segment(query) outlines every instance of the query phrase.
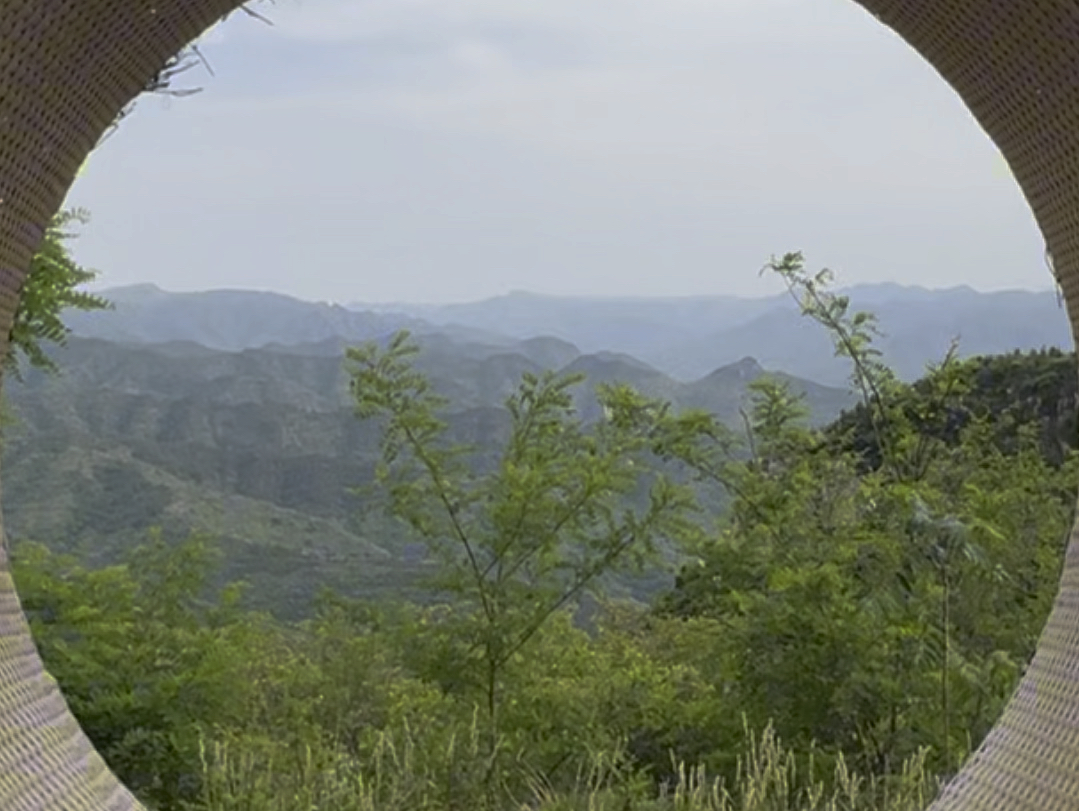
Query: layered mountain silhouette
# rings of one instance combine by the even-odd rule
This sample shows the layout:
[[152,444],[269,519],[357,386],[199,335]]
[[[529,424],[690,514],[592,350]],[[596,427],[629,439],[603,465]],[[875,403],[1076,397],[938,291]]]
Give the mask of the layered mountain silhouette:
[[[570,341],[587,353],[603,350],[629,353],[678,380],[691,381],[749,355],[767,368],[830,385],[845,385],[849,374],[848,363],[834,357],[830,338],[820,326],[800,315],[797,303],[786,293],[766,298],[744,298],[724,296],[662,299],[601,299],[567,298],[516,293],[472,303],[422,307],[396,305],[379,310],[419,318],[437,325],[456,325],[521,337],[544,334]],[[878,342],[886,360],[905,380],[917,379],[929,363],[941,360],[954,338],[959,340],[959,355],[966,356],[1048,347],[1072,348],[1068,318],[1054,292],[1011,291],[983,293],[964,286],[940,291],[882,283],[844,289],[852,308],[875,312],[883,335]]]
[[[543,365],[558,366],[570,361],[554,338],[585,354],[607,352],[628,355],[681,382],[691,382],[745,357],[755,358],[764,368],[833,386],[845,385],[850,371],[845,360],[834,358],[830,339],[821,327],[800,315],[797,304],[785,293],[761,299],[724,296],[657,299],[554,297],[518,292],[473,303],[440,305],[337,305],[302,301],[275,293],[224,290],[199,293],[167,293],[149,284],[103,291],[117,306],[114,312],[70,313],[67,319],[77,335],[121,342],[152,343],[188,340],[214,349],[237,350],[273,345],[290,346],[338,341],[341,345],[382,337],[404,327],[420,335],[449,337],[456,342],[508,348],[528,339],[545,339],[543,346],[554,352]],[[922,375],[927,364],[939,360],[957,337],[961,356],[1053,347],[1071,349],[1072,339],[1066,315],[1054,292],[1011,291],[983,293],[964,286],[940,291],[886,284],[851,287],[843,292],[850,297],[852,309],[869,309],[878,315],[884,359],[908,381]]]
[[[60,376],[28,371],[23,382],[5,388],[14,417],[5,427],[5,520],[12,541],[37,540],[99,562],[112,560],[158,525],[173,536],[200,529],[220,538],[225,555],[224,576],[250,580],[254,604],[290,616],[302,615],[319,584],[366,596],[411,590],[424,566],[419,544],[372,505],[362,486],[371,483],[379,444],[376,428],[355,418],[343,358],[345,347],[410,329],[422,348],[416,364],[452,403],[447,418],[454,438],[493,450],[509,426],[503,404],[525,373],[556,370],[587,375],[575,404],[586,420],[599,415],[592,386],[619,381],[680,407],[705,408],[737,428],[750,383],[769,371],[805,395],[815,422],[831,420],[854,401],[845,384],[849,369],[833,356],[828,336],[786,296],[758,299],[723,297],[656,300],[555,298],[519,293],[475,303],[434,307],[344,307],[251,290],[172,294],[148,284],[105,291],[115,310],[65,315],[74,333],[66,348],[53,352]],[[917,377],[959,334],[964,355],[1071,344],[1066,318],[1052,293],[979,293],[963,287],[940,292],[880,285],[849,290],[853,305],[879,313],[885,358],[907,378]]]

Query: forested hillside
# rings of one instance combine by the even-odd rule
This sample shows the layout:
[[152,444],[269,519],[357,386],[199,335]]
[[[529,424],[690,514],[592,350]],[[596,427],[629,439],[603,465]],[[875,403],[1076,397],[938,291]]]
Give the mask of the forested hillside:
[[[422,566],[419,546],[403,526],[366,507],[367,499],[354,489],[372,484],[379,437],[375,426],[355,420],[339,338],[312,345],[226,352],[190,343],[124,344],[72,337],[65,348],[50,353],[60,373],[29,369],[20,385],[9,386],[10,417],[5,429],[5,528],[12,540],[41,540],[95,563],[113,562],[157,525],[173,540],[195,530],[213,533],[225,555],[222,577],[242,577],[252,583],[250,603],[295,618],[308,610],[318,583],[354,596],[394,594],[411,587]],[[633,358],[609,353],[586,355],[556,339],[532,339],[505,346],[458,342],[439,336],[420,339],[425,349],[417,364],[450,401],[451,434],[460,441],[494,449],[504,439],[509,420],[503,406],[524,373],[538,373],[547,367],[586,374],[589,384],[575,389],[575,404],[585,420],[596,420],[599,406],[588,387],[616,380],[682,405],[712,409],[727,424],[738,425],[750,383],[765,372],[752,359],[717,371],[693,384],[680,384]],[[805,393],[818,423],[834,416],[852,400],[846,391],[792,379],[792,387]]]
[[[15,546],[15,575],[43,655],[81,722],[111,765],[154,809],[197,811],[544,809],[723,811],[922,809],[985,735],[1017,683],[1054,597],[1077,488],[1075,356],[1052,351],[962,360],[941,346],[942,362],[914,384],[904,383],[875,350],[874,318],[830,291],[828,274],[809,276],[794,253],[772,266],[851,370],[858,406],[839,418],[816,423],[795,387],[747,362],[717,373],[713,381],[740,380],[749,399],[680,386],[641,363],[611,355],[573,357],[556,372],[502,355],[472,361],[489,376],[470,377],[447,367],[447,353],[404,334],[347,348],[343,359],[269,352],[220,355],[188,347],[149,352],[139,377],[104,344],[70,345],[83,359],[68,368],[100,376],[98,388],[62,396],[72,377],[28,382],[21,408],[24,438],[8,451],[25,472],[79,443],[115,443],[124,432],[108,408],[126,407],[123,426],[143,426],[125,453],[149,472],[209,438],[244,437],[252,454],[263,431],[278,450],[305,445],[299,416],[342,420],[332,441],[365,458],[369,506],[405,527],[433,565],[421,572],[428,599],[418,604],[403,590],[361,601],[323,588],[308,619],[293,623],[242,607],[243,584],[216,588],[215,551],[228,545],[202,536],[152,541],[114,566],[86,565],[34,543]],[[170,355],[180,368],[233,370],[191,388],[200,396],[181,408],[132,384],[160,373],[166,390]],[[655,571],[671,548],[683,555],[677,576],[646,605],[625,600],[611,585]],[[273,394],[234,370],[287,366],[289,379],[325,384],[321,395]],[[59,439],[48,454],[16,460],[16,445],[47,429]],[[145,463],[136,456],[171,436],[178,444]],[[227,419],[207,416],[206,402],[231,403]],[[601,384],[580,400],[581,371]],[[505,399],[501,409],[485,406],[479,389]],[[482,433],[462,415],[490,414]],[[122,499],[94,521],[108,522],[128,500]],[[255,457],[252,468],[272,470],[272,458]],[[68,472],[88,469],[75,450]],[[261,401],[281,410],[259,421]],[[168,534],[172,506],[157,513]]]

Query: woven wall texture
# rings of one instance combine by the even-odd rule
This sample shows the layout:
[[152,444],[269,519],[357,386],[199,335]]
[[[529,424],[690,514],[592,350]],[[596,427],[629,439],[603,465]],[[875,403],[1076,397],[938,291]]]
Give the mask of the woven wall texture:
[[[7,336],[21,282],[47,222],[60,205],[82,161],[120,112],[181,48],[240,5],[239,0],[0,0],[0,336]],[[909,43],[951,84],[1004,154],[1046,238],[1074,326],[1079,319],[1079,0],[856,0]],[[933,808],[940,810],[1007,809],[1011,811],[1071,811],[1079,807],[1079,542],[1073,533],[1057,602],[1034,659],[1009,707],[982,747]],[[0,546],[0,811],[136,809],[140,805],[112,776],[79,729],[35,650]]]

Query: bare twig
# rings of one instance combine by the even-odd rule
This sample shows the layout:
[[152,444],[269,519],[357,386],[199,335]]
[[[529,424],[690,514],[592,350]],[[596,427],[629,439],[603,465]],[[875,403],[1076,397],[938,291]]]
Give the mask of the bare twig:
[[250,9],[246,4],[239,6],[239,10],[247,15],[268,25],[272,26],[275,24],[268,18]]

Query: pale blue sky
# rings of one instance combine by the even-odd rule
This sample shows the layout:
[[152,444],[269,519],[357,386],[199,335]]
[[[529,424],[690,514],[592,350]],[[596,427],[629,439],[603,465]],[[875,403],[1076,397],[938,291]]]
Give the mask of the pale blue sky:
[[279,0],[257,7],[276,22],[271,28],[239,13],[209,35],[202,48],[217,75],[196,68],[179,81],[206,89],[187,99],[146,98],[93,158],[69,199],[95,216],[76,247],[79,260],[103,271],[103,286],[151,281],[173,291],[229,287],[275,290],[311,300],[458,302],[519,290],[572,295],[774,294],[775,279],[758,280],[757,271],[769,255],[801,248],[812,266],[832,266],[845,284],[890,280],[934,287],[968,284],[979,289],[1050,287],[1037,228],[999,155],[949,88],[908,47],[850,0]]

